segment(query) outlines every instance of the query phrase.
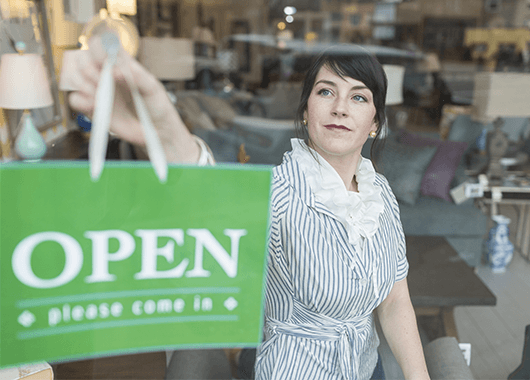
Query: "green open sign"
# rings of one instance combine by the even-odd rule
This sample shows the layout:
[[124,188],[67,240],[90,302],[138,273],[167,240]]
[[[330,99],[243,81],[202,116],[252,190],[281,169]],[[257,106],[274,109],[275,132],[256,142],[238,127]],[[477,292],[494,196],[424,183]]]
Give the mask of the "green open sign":
[[44,360],[59,361],[130,352],[162,350],[167,348],[256,346],[261,341],[263,288],[267,242],[271,170],[267,167],[244,165],[207,167],[170,166],[167,184],[160,184],[148,163],[108,162],[99,182],[91,182],[87,163],[57,162],[49,163],[13,163],[0,166],[0,367]]

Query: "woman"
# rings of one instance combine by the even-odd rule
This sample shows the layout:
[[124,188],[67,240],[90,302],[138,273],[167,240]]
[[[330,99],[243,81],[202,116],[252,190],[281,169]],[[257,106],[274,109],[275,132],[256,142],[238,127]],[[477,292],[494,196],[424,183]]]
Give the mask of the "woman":
[[[359,379],[384,378],[377,348],[379,343],[374,322],[375,310],[388,342],[407,379],[427,379],[428,375],[406,281],[408,266],[405,255],[405,243],[396,200],[385,178],[376,173],[370,161],[361,157],[360,152],[368,136],[377,137],[385,121],[386,76],[380,64],[369,53],[353,58],[334,54],[330,51],[318,58],[307,75],[298,112],[298,123],[303,132],[303,139],[292,140],[293,150],[285,155],[283,163],[275,169],[271,204],[272,212],[265,310],[265,341],[258,350],[255,373],[256,379]],[[207,153],[189,132],[166,96],[163,86],[129,56],[120,66],[130,68],[158,129],[169,162],[196,162]],[[84,90],[70,94],[70,105],[89,116],[93,110],[95,89],[104,56],[97,44],[92,47],[94,60],[84,63],[79,85]],[[144,144],[138,122],[123,93],[117,92],[111,129],[120,137],[138,145]],[[122,75],[117,70],[115,77],[119,81]]]
[[286,154],[283,163],[274,170],[274,183],[272,195],[272,219],[266,299],[266,342],[257,350],[256,379],[366,379],[381,371],[377,353],[379,341],[374,327],[373,310],[377,311],[382,328],[406,378],[428,378],[406,280],[408,265],[405,256],[405,244],[397,203],[384,177],[376,174],[370,161],[361,157],[360,152],[369,135],[375,138],[382,129],[385,119],[386,76],[380,64],[371,55],[363,54],[353,58],[336,54],[331,50],[317,59],[307,74],[298,111],[298,122],[304,133],[304,140],[293,140],[293,151]]

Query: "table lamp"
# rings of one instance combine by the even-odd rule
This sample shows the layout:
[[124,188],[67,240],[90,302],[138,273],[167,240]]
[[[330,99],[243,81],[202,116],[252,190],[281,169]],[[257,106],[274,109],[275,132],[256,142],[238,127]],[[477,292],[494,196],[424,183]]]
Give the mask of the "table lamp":
[[494,184],[502,182],[505,169],[501,162],[508,148],[508,136],[502,131],[503,117],[530,117],[530,107],[528,101],[530,97],[530,73],[479,72],[475,76],[472,116],[477,120],[484,123],[493,122],[494,129],[487,134],[487,142],[486,149],[488,156],[488,164],[487,175],[490,182]]
[[[405,70],[405,66],[385,64],[382,65],[387,77],[388,82],[386,98],[385,102],[386,106],[398,105],[403,103],[403,85]],[[396,123],[398,129],[404,129],[408,117],[406,112],[402,110],[398,110],[395,114]],[[385,137],[384,133],[381,137]]]
[[46,143],[36,128],[29,109],[47,107],[54,104],[46,71],[41,54],[25,54],[25,44],[17,41],[16,48],[19,54],[2,54],[0,65],[0,108],[25,110],[19,123],[18,131],[15,141],[15,151],[20,158],[26,160],[40,160],[46,152]]
[[405,70],[405,66],[396,65],[392,65],[384,64],[383,68],[387,76],[388,84],[387,89],[387,93],[385,102],[387,106],[390,105],[397,105],[403,103],[403,83]]

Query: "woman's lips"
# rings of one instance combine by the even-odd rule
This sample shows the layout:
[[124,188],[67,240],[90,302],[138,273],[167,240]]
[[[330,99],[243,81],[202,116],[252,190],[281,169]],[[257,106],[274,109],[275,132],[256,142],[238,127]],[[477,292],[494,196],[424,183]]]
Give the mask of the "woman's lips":
[[345,126],[341,125],[331,124],[323,126],[328,129],[337,129],[349,131],[351,130]]

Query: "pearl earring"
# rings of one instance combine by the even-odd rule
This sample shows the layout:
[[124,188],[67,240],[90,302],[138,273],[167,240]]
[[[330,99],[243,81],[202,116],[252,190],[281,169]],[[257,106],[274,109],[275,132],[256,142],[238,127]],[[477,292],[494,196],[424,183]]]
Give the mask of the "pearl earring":
[[377,136],[377,132],[375,131],[371,131],[369,135],[371,136],[369,137],[375,138]]

